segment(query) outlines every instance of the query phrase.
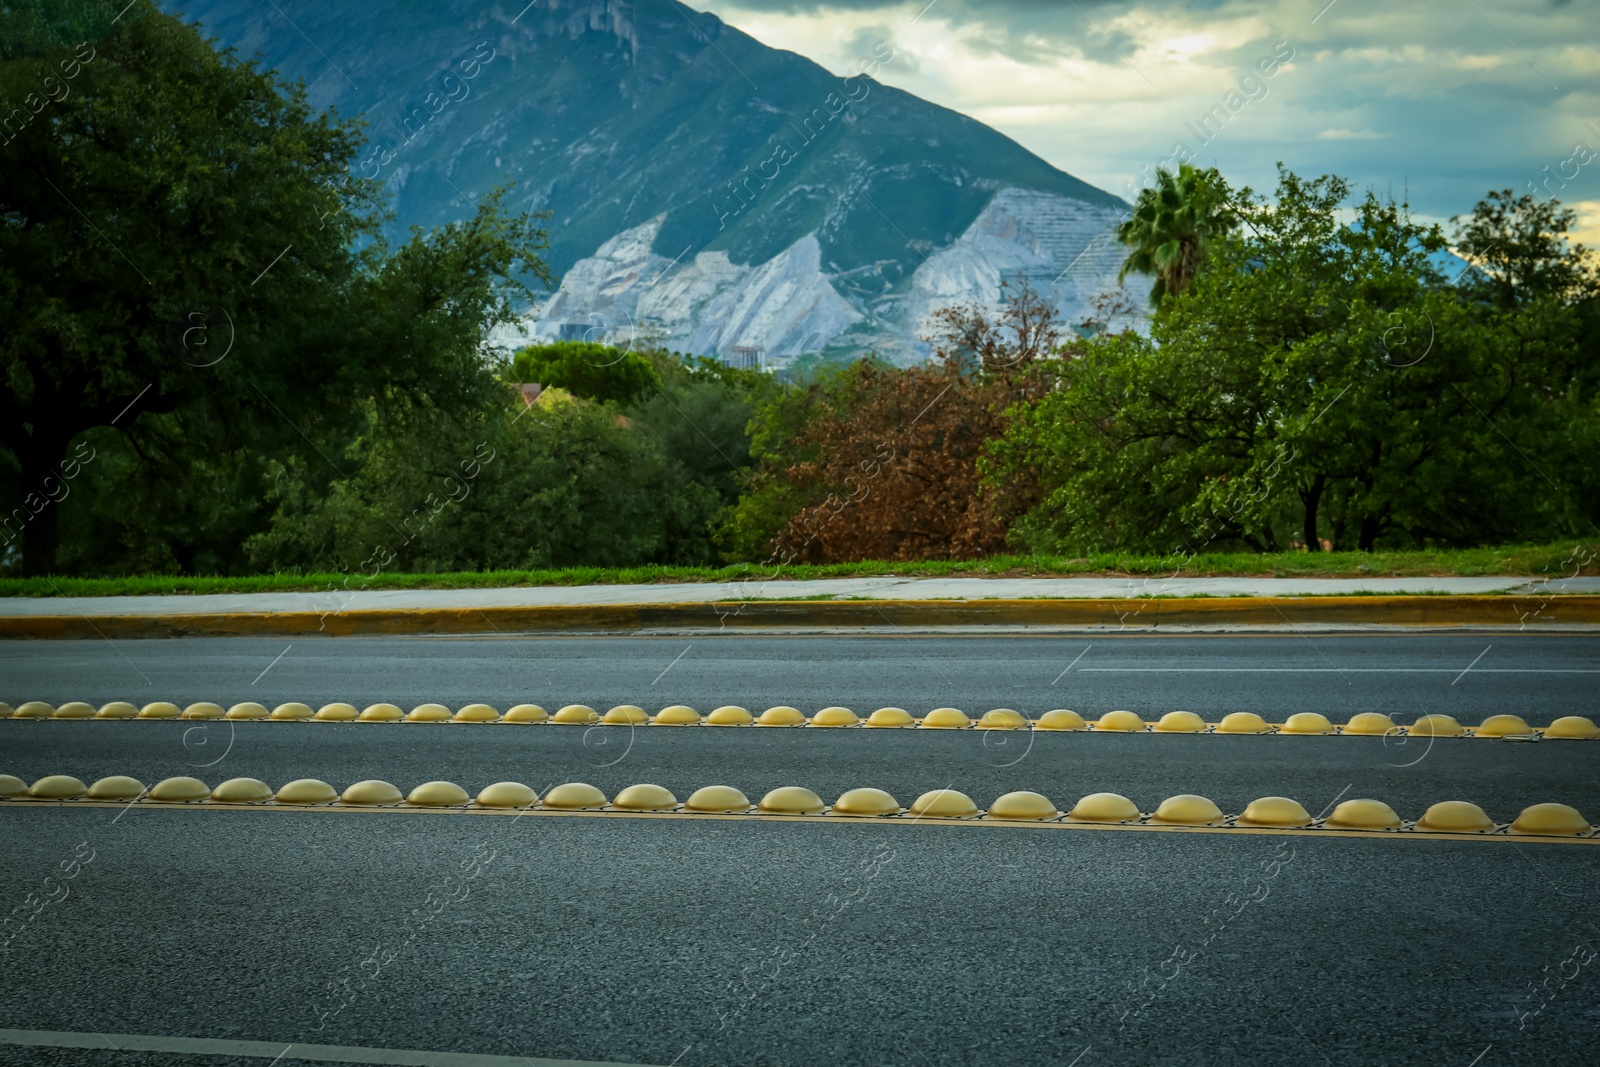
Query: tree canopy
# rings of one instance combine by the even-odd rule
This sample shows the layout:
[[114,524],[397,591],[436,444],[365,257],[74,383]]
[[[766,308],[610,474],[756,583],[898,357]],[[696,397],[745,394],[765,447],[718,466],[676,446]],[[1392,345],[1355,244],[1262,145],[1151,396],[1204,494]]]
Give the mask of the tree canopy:
[[1237,195],[1243,228],[1212,246],[1212,267],[1167,300],[1147,336],[1130,333],[1081,343],[1064,363],[1062,387],[1033,405],[1018,405],[1005,440],[996,446],[995,478],[1037,476],[1047,489],[1043,502],[1018,525],[1017,534],[1035,547],[1084,551],[1109,547],[1190,553],[1208,545],[1263,549],[1477,544],[1566,535],[1598,517],[1582,449],[1596,425],[1593,308],[1598,289],[1585,251],[1562,242],[1562,218],[1529,201],[1494,195],[1457,229],[1456,246],[1482,267],[1459,289],[1438,266],[1448,241],[1439,228],[1414,222],[1405,206],[1369,194],[1355,203],[1353,224],[1340,221],[1350,188],[1336,176],[1307,180],[1284,170],[1273,200]]
[[1118,226],[1116,239],[1132,248],[1119,273],[1119,283],[1131,272],[1155,276],[1151,294],[1151,304],[1159,307],[1164,296],[1183,294],[1206,264],[1212,243],[1235,227],[1240,219],[1228,200],[1226,183],[1215,168],[1201,170],[1186,162],[1174,173],[1158,167],[1155,185],[1140,191],[1129,218]]
[[511,319],[520,277],[549,278],[537,254],[545,239],[530,217],[502,212],[497,194],[482,199],[471,219],[390,247],[378,229],[384,215],[379,188],[349,169],[364,143],[358,122],[311,110],[302,89],[210,45],[193,27],[139,0],[97,41],[57,43],[72,22],[17,16],[4,27],[19,29],[0,61],[0,99],[24,101],[7,118],[0,179],[0,445],[12,456],[6,541],[20,532],[25,569],[41,574],[54,568],[69,448],[96,429],[112,428],[141,464],[186,471],[239,448],[321,451],[349,432],[363,403],[391,412],[411,405],[460,410],[481,404],[495,387],[484,344],[491,327]]
[[648,359],[636,352],[594,342],[559,341],[525,347],[515,352],[510,373],[514,381],[560,387],[580,396],[599,401],[628,402],[660,389],[661,377]]

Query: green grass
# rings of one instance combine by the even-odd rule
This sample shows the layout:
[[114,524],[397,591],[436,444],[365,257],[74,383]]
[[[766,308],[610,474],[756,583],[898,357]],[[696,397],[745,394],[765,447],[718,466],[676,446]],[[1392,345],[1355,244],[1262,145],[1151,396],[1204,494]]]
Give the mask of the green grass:
[[[1496,576],[1560,577],[1574,572],[1574,543],[1539,546],[1359,553],[1208,554],[1185,558],[1111,553],[1086,557],[1000,556],[968,561],[870,562],[778,567],[743,564],[720,568],[653,566],[630,568],[583,567],[554,570],[419,574],[381,574],[370,580],[342,574],[277,574],[233,577],[153,575],[103,578],[0,578],[0,596],[25,597],[231,593],[381,589],[456,589],[540,586],[860,577],[874,576],[1087,577],[1165,576],[1331,577]],[[1600,574],[1600,565],[1591,548],[1584,574]]]

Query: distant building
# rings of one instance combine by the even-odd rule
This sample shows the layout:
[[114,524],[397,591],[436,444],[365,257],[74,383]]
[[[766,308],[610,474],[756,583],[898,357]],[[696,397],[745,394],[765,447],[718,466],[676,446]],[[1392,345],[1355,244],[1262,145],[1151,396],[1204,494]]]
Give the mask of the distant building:
[[765,369],[765,348],[757,346],[734,346],[727,354],[719,356],[719,361],[725,365],[737,369]]
[[582,323],[559,323],[558,328],[557,341],[582,341],[587,339],[586,335],[594,329],[591,325]]

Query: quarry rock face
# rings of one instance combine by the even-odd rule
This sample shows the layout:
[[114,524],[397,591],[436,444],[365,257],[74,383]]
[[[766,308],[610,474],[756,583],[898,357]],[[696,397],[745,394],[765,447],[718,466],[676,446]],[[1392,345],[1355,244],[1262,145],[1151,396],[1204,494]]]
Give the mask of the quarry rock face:
[[[725,356],[757,349],[772,363],[835,346],[844,338],[902,360],[919,358],[927,348],[917,342],[935,333],[934,313],[955,303],[998,309],[1010,288],[1025,284],[1052,301],[1068,326],[1090,318],[1102,293],[1120,295],[1128,308],[1143,308],[1149,280],[1133,276],[1120,286],[1116,277],[1127,251],[1113,237],[1124,212],[1033,190],[1009,188],[1000,191],[958,239],[928,257],[914,272],[904,299],[879,308],[855,306],[836,289],[820,261],[820,243],[809,233],[773,259],[755,266],[738,266],[716,251],[674,262],[649,250],[663,217],[617,235],[565,274],[558,293],[527,324],[528,335],[544,340],[578,336],[619,344],[653,342],[684,351]],[[1123,314],[1112,325],[1138,326],[1140,315]]]

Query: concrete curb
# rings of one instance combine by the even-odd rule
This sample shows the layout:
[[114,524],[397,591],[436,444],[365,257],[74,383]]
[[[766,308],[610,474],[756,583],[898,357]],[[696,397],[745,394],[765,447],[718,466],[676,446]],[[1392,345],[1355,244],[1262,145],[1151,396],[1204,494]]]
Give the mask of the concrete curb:
[[1496,596],[1409,596],[1054,599],[954,601],[867,600],[849,601],[766,601],[621,605],[579,605],[316,612],[0,617],[0,638],[160,638],[198,636],[325,636],[596,632],[898,628],[1109,628],[1389,626],[1410,627],[1600,625],[1600,596],[1568,594],[1556,597]]

